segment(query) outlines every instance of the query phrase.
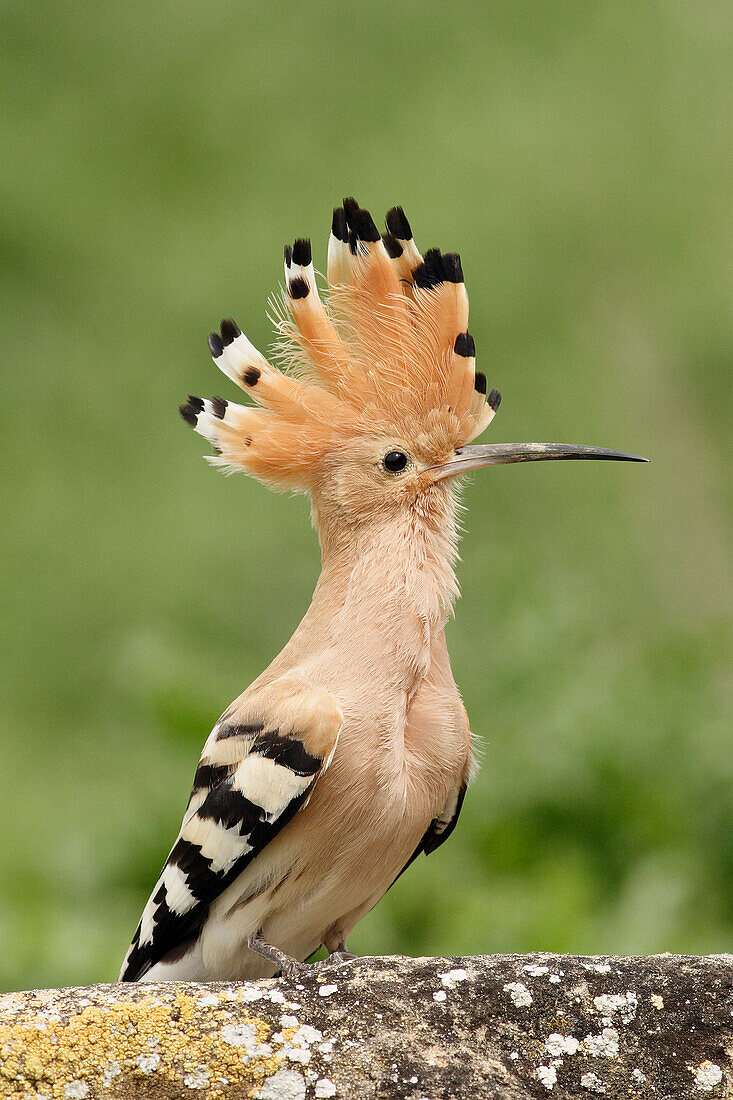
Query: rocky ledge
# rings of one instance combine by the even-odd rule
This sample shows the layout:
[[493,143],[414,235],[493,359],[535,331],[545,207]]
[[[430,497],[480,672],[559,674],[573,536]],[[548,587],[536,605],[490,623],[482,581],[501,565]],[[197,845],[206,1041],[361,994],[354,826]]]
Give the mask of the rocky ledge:
[[461,1100],[468,1097],[496,1100],[608,1098],[676,1100],[733,1097],[733,956],[585,957],[539,954],[458,958],[366,958],[336,966],[307,966],[298,976],[245,983],[104,985],[6,994],[0,997],[0,1096],[73,1100],[199,1098],[206,1100],[251,1097],[273,1100],[344,1098],[348,1100]]

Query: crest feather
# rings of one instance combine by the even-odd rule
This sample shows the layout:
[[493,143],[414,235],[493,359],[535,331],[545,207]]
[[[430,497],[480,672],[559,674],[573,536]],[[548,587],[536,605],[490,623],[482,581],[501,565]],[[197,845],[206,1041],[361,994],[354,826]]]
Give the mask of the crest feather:
[[358,435],[398,433],[416,440],[431,435],[457,447],[476,437],[488,426],[499,404],[497,390],[488,395],[485,375],[476,374],[474,343],[468,332],[468,302],[459,255],[430,248],[423,257],[413,241],[411,228],[401,206],[387,213],[387,233],[382,237],[369,213],[350,197],[334,210],[328,249],[327,302],[319,294],[309,240],[302,238],[285,248],[285,295],[274,319],[286,370],[273,366],[229,318],[208,339],[214,362],[251,397],[259,408],[191,397],[180,413],[219,452],[209,461],[229,469],[240,468],[273,485],[309,488],[324,457]]

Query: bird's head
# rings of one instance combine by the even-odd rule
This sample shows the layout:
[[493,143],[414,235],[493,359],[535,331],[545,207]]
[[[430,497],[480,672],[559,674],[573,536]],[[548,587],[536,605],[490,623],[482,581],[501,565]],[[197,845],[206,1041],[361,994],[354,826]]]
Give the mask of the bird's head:
[[595,458],[644,461],[637,456],[599,448],[561,444],[470,444],[491,423],[502,397],[475,368],[475,346],[468,329],[468,302],[459,255],[431,249],[421,256],[402,208],[390,209],[382,237],[369,213],[350,198],[334,211],[328,250],[327,301],[319,295],[308,239],[285,248],[285,295],[275,306],[279,341],[276,350],[286,369],[276,368],[258,352],[231,319],[208,338],[214,362],[252,398],[253,405],[234,404],[222,398],[191,398],[180,409],[185,420],[210,441],[217,453],[208,460],[229,470],[242,469],[271,485],[310,492],[318,519],[350,528],[407,509],[427,517],[438,516],[456,475],[482,466],[540,459]]

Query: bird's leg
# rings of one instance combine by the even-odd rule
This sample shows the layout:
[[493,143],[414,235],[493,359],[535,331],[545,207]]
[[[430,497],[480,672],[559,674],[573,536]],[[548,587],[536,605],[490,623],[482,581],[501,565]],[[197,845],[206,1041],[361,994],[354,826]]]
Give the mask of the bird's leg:
[[354,960],[358,957],[347,950],[345,940],[344,920],[338,920],[327,928],[322,938],[322,944],[329,954],[322,964],[340,964]]
[[322,963],[325,964],[336,964],[353,961],[359,957],[357,955],[347,950],[345,942],[341,941]]
[[264,942],[259,931],[249,938],[247,945],[251,951],[278,967],[283,975],[289,977],[294,977],[299,974],[305,965],[285,952],[272,945]]

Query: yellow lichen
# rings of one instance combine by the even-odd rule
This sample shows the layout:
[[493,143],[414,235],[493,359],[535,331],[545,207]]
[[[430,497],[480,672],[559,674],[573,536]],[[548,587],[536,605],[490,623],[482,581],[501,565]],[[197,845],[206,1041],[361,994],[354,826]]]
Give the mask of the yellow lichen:
[[[226,1043],[219,1037],[222,1024],[231,1020],[231,1013],[220,1007],[204,1012],[193,997],[178,992],[169,1003],[150,998],[87,1006],[76,1014],[61,1020],[55,1012],[44,1019],[36,1016],[8,1025],[0,1024],[0,1050],[4,1059],[0,1069],[0,1095],[20,1097],[35,1095],[39,1089],[56,1100],[64,1100],[64,1090],[72,1081],[87,1084],[89,1096],[111,1095],[120,1077],[115,1075],[116,1064],[126,1076],[162,1075],[183,1091],[184,1074],[203,1066],[212,1074],[208,1087],[190,1090],[192,1095],[214,1100],[224,1095],[222,1089],[236,1084],[253,1093],[280,1065],[283,1057],[276,1052],[265,1058],[248,1057],[242,1049]],[[240,1016],[238,1022],[253,1024],[259,1043],[269,1040],[270,1029],[266,1022],[254,1016]],[[138,1058],[153,1053],[160,1057],[155,1069],[147,1070],[138,1067]],[[111,1072],[105,1083],[105,1071]]]

